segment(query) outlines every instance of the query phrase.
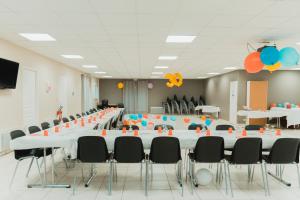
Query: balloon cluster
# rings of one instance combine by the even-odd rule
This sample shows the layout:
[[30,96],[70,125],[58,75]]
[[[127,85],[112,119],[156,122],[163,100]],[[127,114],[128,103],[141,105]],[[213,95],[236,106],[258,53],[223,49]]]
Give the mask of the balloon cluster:
[[166,84],[167,87],[171,88],[175,86],[179,87],[182,86],[183,82],[183,79],[182,74],[177,72],[178,73],[170,74],[172,73],[167,73],[164,77],[169,80],[168,81]]
[[250,73],[258,73],[264,68],[271,72],[278,70],[281,66],[289,67],[297,65],[299,60],[299,55],[296,49],[291,47],[286,47],[280,50],[273,46],[266,46],[264,47],[259,49],[258,51],[250,53],[245,59],[244,62],[244,66],[247,72]]
[[119,89],[123,89],[124,87],[124,83],[120,82],[117,84],[117,88]]
[[213,120],[211,118],[207,118],[204,114],[203,116],[202,114],[201,119],[205,124],[206,126],[210,126],[212,124]]

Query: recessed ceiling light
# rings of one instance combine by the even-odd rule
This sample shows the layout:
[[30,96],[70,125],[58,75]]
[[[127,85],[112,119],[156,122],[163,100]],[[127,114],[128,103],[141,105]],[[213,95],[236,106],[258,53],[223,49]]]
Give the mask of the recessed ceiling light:
[[169,67],[167,66],[156,66],[153,68],[160,69],[167,69]]
[[167,43],[192,43],[193,41],[196,37],[197,36],[176,36],[172,35],[174,36],[168,36],[166,40]]
[[83,59],[83,57],[79,55],[61,55],[62,57],[70,59]]
[[97,68],[97,66],[95,65],[82,65],[83,68]]
[[223,69],[228,70],[234,70],[238,68],[234,67],[226,67]]
[[159,56],[158,59],[161,60],[176,60],[177,58],[177,56]]
[[164,73],[162,72],[152,72],[152,74],[158,75],[162,75]]
[[219,75],[220,73],[215,72],[211,72],[206,74],[213,75]]
[[97,71],[93,73],[100,74],[106,74],[106,72],[102,71]]
[[298,45],[300,45],[300,42],[295,43]]
[[200,76],[196,78],[200,79],[204,79],[208,77]]
[[19,33],[19,35],[31,41],[56,41],[56,39],[49,35],[50,34],[34,33]]
[[108,75],[106,75],[101,77],[105,78],[112,78],[112,76]]
[[300,68],[291,68],[291,70],[300,70]]
[[153,76],[149,77],[154,79],[157,78],[161,78],[158,76]]

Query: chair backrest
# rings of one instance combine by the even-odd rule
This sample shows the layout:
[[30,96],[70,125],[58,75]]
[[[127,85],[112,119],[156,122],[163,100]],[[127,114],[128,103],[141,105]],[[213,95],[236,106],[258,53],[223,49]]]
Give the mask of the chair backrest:
[[150,155],[149,157],[152,162],[165,164],[176,163],[180,160],[181,160],[181,153],[180,144],[178,138],[174,137],[169,137],[164,136],[160,137],[157,137],[153,139],[151,145]]
[[29,133],[32,134],[38,132],[42,131],[41,130],[38,126],[29,126],[28,129]]
[[196,130],[198,126],[202,131],[202,129],[206,129],[206,126],[202,124],[191,124],[188,126],[188,130]]
[[114,148],[114,158],[117,162],[124,163],[137,163],[142,161],[145,157],[144,149],[143,144],[141,138],[132,136],[120,136],[122,137],[118,137],[115,139]]
[[65,117],[62,118],[63,123],[69,122],[69,119]]
[[109,155],[106,143],[103,137],[97,136],[83,136],[78,139],[77,159],[84,163],[99,163],[107,161],[109,159]]
[[271,163],[280,164],[284,164],[299,163],[299,150],[300,140],[297,138],[280,138],[276,140],[272,147],[269,155],[268,160]]
[[69,117],[71,121],[74,121],[75,119],[76,118],[72,115],[69,116]]
[[165,126],[167,130],[171,130],[170,129],[174,130],[174,127],[171,125],[155,125],[154,130],[158,130],[159,126],[160,127],[163,129]]
[[126,130],[129,130],[130,129],[130,125],[123,125],[121,126],[120,126],[119,130],[122,130],[125,126]]
[[82,112],[82,116],[86,116],[86,113],[84,112]]
[[44,123],[41,123],[41,126],[42,130],[45,130],[50,128],[50,123],[46,122],[42,122]]
[[56,119],[54,119],[53,122],[54,125],[56,126],[60,124],[60,120]]
[[219,162],[224,158],[224,141],[223,137],[214,136],[210,136],[208,137],[200,137],[197,142],[194,151],[194,158],[196,162],[210,163],[214,163]]
[[260,125],[246,125],[245,128],[245,130],[253,131],[254,130],[261,130],[259,129],[264,127]]
[[81,115],[80,114],[76,114],[77,119],[78,118],[81,118]]
[[[31,149],[27,149],[25,150],[14,150],[15,159],[17,159],[17,160],[23,157],[26,157],[31,155],[31,151],[32,151]],[[17,138],[22,137],[26,135],[22,130],[15,130],[11,132],[10,131],[10,136],[12,140],[16,139]]]
[[238,164],[255,164],[261,162],[262,158],[262,139],[260,138],[250,137],[248,138],[241,138],[237,140],[234,146],[232,153],[231,159],[231,163]]
[[89,115],[92,114],[87,111],[86,112],[86,115]]
[[235,130],[234,126],[227,124],[221,124],[216,126],[216,130],[229,130],[227,129],[232,128],[232,130]]
[[131,129],[134,130],[139,130],[139,126],[135,125],[131,125]]

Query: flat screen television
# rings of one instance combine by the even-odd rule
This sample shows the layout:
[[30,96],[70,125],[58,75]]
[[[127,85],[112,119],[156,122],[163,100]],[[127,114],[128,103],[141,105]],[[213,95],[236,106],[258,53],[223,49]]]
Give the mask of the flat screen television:
[[4,59],[0,58],[0,89],[15,89],[16,87],[17,80],[19,67],[19,63]]

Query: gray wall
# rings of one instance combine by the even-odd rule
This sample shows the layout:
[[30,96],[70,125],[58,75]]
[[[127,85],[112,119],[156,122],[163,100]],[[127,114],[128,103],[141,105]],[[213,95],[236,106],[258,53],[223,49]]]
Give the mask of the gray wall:
[[239,86],[238,91],[238,109],[242,109],[242,105],[246,105],[246,87],[247,81],[260,81],[267,80],[269,85],[268,92],[268,104],[275,102],[275,103],[282,102],[300,103],[300,71],[284,71],[282,70],[271,73],[267,71],[263,71],[259,73],[255,74],[249,74],[243,70],[239,70],[207,79],[204,84],[205,97],[208,104],[216,105],[221,107],[221,117],[224,119],[229,119],[229,103],[230,81],[238,81]]
[[[203,86],[204,82],[203,80],[184,80],[184,84],[180,87],[166,88],[166,80],[151,79],[147,81],[152,82],[154,86],[153,89],[149,89],[149,95],[148,93],[149,98],[148,103],[149,101],[149,107],[154,106],[161,106],[161,103],[166,100],[167,96],[172,97],[176,93],[178,97],[182,98],[183,95],[186,95],[189,99],[192,95],[198,100],[199,96],[204,94]],[[100,95],[100,101],[103,99],[108,99],[110,104],[115,104],[123,102],[123,91],[118,89],[117,88],[117,83],[123,80],[120,79],[100,79],[99,85]]]

